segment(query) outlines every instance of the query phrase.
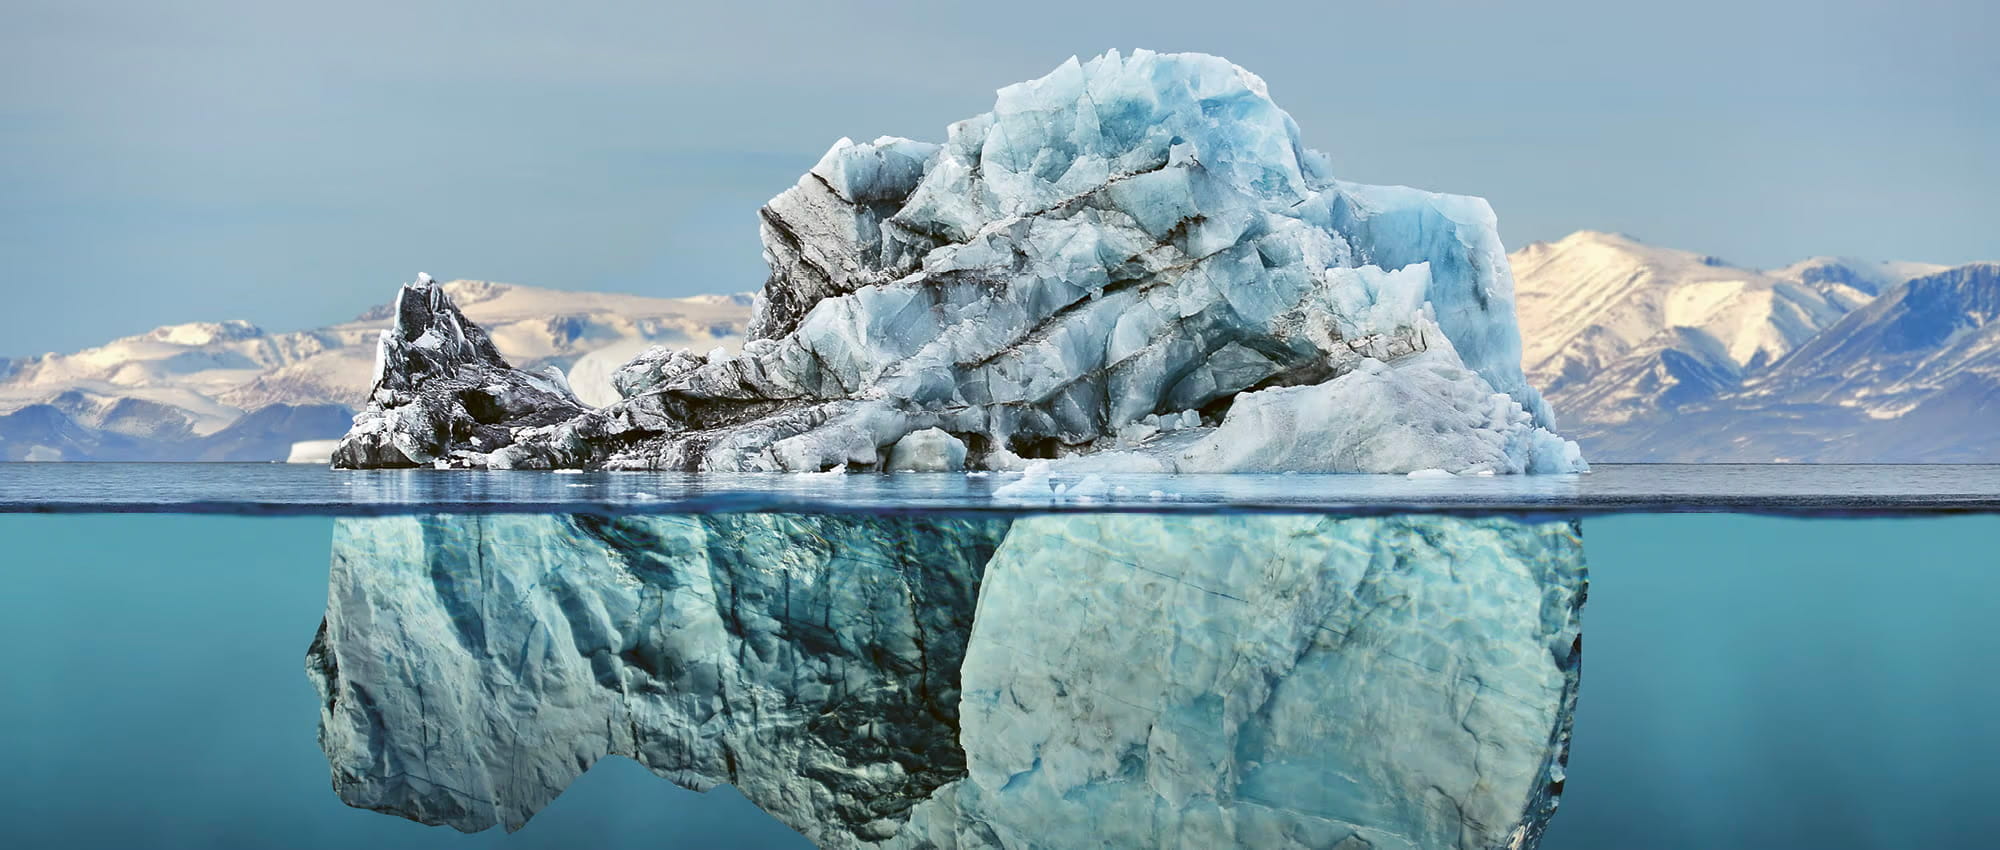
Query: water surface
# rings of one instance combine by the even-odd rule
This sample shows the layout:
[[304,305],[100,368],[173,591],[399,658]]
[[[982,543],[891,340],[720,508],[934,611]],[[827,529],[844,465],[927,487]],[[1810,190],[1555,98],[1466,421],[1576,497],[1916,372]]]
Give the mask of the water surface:
[[[1634,513],[1581,520],[1591,585],[1582,623],[1588,646],[1561,801],[1543,848],[1887,848],[1979,845],[2000,826],[1987,801],[2000,794],[2000,730],[1988,719],[2000,689],[1990,672],[2000,636],[1986,625],[2000,586],[1989,551],[2000,517],[1975,513],[1924,518],[1782,518],[1725,513]],[[412,847],[498,845],[529,847],[809,847],[805,839],[731,789],[689,792],[616,755],[594,765],[514,834],[496,828],[469,835],[343,804],[320,741],[322,703],[303,660],[329,608],[328,563],[340,553],[334,523],[349,523],[349,539],[385,520],[94,513],[0,516],[7,593],[0,640],[9,682],[0,709],[0,758],[13,767],[0,782],[0,845],[12,847]],[[411,493],[470,492],[505,510],[507,494],[624,486],[651,476],[502,476],[484,485],[421,472],[381,476],[365,501],[304,487],[283,498],[284,482],[317,480],[291,466],[228,467],[246,482],[234,499],[214,499],[215,481],[96,491],[101,504],[158,511],[175,505],[382,514],[421,509]],[[1938,484],[1978,505],[1989,469],[1802,467],[1759,483],[1752,469],[1706,472],[1678,467],[1614,467],[1585,477],[1639,490],[1732,492],[1767,499],[1788,494],[1850,513],[1889,492],[1884,508],[1932,510]],[[921,476],[858,476],[835,481],[841,499],[869,486],[898,494],[882,508],[923,523]],[[1169,535],[1245,493],[1187,487],[1196,493],[1147,523]],[[36,503],[12,487],[60,478],[0,467],[1,496],[16,510],[75,510],[80,503]],[[951,522],[1008,522],[1026,514],[990,504],[968,514],[962,487],[936,498],[960,499]],[[782,491],[731,484],[730,499],[827,498],[803,481]],[[388,565],[372,556],[352,558],[335,591]],[[1347,486],[1409,499],[1412,482],[1379,479]],[[495,636],[513,627],[489,611],[461,614]],[[1133,559],[1132,571],[1171,568],[1172,553]],[[169,482],[168,468],[122,466],[143,481]],[[597,499],[583,505],[606,514],[628,513],[625,501]],[[1816,496],[1802,485],[1845,481],[1849,492]],[[498,600],[523,592],[492,584],[471,599]],[[440,578],[436,588],[463,587],[470,574]],[[1058,511],[1084,511],[1091,503],[1056,502]],[[1058,624],[1079,612],[1042,611]],[[1249,493],[1277,503],[1297,494]],[[684,521],[665,514],[638,527]],[[446,531],[465,522],[432,517]]]
[[1060,475],[1029,478],[1018,474],[724,474],[435,470],[335,470],[315,465],[102,463],[80,464],[0,463],[0,512],[188,512],[363,515],[421,512],[566,513],[692,513],[747,510],[869,513],[947,511],[1211,512],[1216,510],[1311,511],[1357,514],[1409,512],[1572,513],[1727,511],[1794,514],[2000,511],[2000,465],[1601,464],[1585,475],[1414,478],[1382,475]]

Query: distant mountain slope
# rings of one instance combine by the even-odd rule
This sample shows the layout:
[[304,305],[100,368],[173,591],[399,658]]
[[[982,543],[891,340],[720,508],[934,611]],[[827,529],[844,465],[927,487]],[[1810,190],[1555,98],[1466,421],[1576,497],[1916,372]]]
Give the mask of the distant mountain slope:
[[117,461],[150,459],[155,446],[152,441],[82,425],[52,404],[34,404],[0,415],[0,461],[51,461],[83,459]]
[[1950,269],[1932,264],[1817,257],[1769,272],[1735,267],[1711,257],[1652,246],[1623,235],[1581,231],[1557,242],[1528,245],[1510,256],[1519,289],[1527,368],[1589,458],[1600,461],[2000,462],[2000,410],[2000,267],[1986,262]]
[[[378,333],[391,323],[385,304],[349,322],[309,331],[270,334],[245,321],[205,322],[168,326],[82,351],[0,361],[0,460],[159,460],[284,459],[292,441],[337,437],[369,388]],[[703,296],[669,299],[617,294],[568,292],[478,281],[452,281],[444,287],[471,318],[486,328],[501,351],[517,365],[568,369],[579,394],[599,404],[616,397],[608,381],[611,369],[654,342],[703,349],[737,344],[749,313],[749,296]]]
[[1899,283],[1945,270],[1948,266],[1918,262],[1876,261],[1847,257],[1814,257],[1771,272],[1774,277],[1806,284],[1830,293],[1844,289],[1870,297],[1876,296]]
[[1946,270],[1891,287],[1732,392],[1638,427],[1608,430],[1597,437],[1605,452],[1634,460],[1699,458],[1705,460],[1847,462],[2000,462],[2000,264],[1979,263]]
[[1730,266],[1718,258],[1648,245],[1621,234],[1580,231],[1554,243],[1533,243],[1509,255],[1516,279],[1524,346],[1524,368],[1566,424],[1585,432],[1648,417],[1723,394],[1797,348],[1887,287],[1941,266],[1815,258],[1772,272]]

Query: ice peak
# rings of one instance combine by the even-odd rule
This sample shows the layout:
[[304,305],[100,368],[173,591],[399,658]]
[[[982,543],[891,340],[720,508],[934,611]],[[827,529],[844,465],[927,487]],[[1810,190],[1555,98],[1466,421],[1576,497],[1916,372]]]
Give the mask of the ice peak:
[[1108,180],[1176,164],[1197,164],[1229,188],[1248,196],[1297,201],[1326,176],[1299,145],[1297,125],[1270,99],[1267,85],[1255,75],[1218,56],[1194,53],[1161,54],[1138,49],[1128,57],[1114,50],[1082,62],[1072,57],[1046,76],[999,89],[992,112],[968,122],[983,131],[977,155],[1002,209],[1015,214],[1045,207]]
[[432,276],[424,272],[419,272],[416,276],[416,284],[423,286],[428,286],[434,282]]

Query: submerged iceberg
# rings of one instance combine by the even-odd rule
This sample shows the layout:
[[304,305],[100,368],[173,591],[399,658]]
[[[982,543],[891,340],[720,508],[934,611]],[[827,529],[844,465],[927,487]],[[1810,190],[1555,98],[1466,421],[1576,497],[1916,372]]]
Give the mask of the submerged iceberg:
[[751,515],[398,517],[340,520],[335,535],[328,608],[306,666],[322,698],[321,737],[339,797],[351,804],[463,830],[521,826],[601,757],[625,755],[677,784],[702,791],[726,783],[822,847],[985,848],[1128,846],[1518,850],[1536,846],[1561,793],[1581,658],[1579,616],[1587,587],[1580,543],[1573,523],[1431,517],[1080,515],[982,519]]
[[[1000,89],[993,111],[950,126],[942,145],[885,137],[861,144],[842,138],[802,179],[761,209],[761,235],[771,276],[757,297],[748,341],[739,354],[651,350],[617,372],[620,401],[595,411],[516,388],[536,385],[496,356],[469,359],[436,393],[397,387],[386,373],[335,462],[341,466],[571,467],[800,471],[885,469],[898,454],[934,463],[945,436],[962,447],[967,468],[1015,469],[1029,460],[1116,453],[1136,468],[1173,471],[1566,472],[1585,468],[1576,446],[1552,433],[1550,410],[1522,375],[1511,272],[1488,204],[1476,198],[1339,182],[1255,75],[1215,56],[1139,52],[1068,61],[1044,78]],[[422,341],[449,310],[402,310],[384,345],[394,354]],[[460,402],[498,384],[516,401],[549,400],[547,409]],[[400,299],[429,301],[437,290],[418,283]],[[924,441],[898,452],[908,434]]]

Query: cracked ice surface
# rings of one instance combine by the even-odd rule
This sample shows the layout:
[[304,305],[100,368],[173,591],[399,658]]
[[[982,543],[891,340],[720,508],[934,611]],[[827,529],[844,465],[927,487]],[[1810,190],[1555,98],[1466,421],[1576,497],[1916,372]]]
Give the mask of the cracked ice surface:
[[601,756],[626,755],[689,789],[726,784],[824,847],[957,847],[1188,846],[1439,848],[1533,847],[1556,806],[1577,682],[1585,569],[1574,525],[1431,517],[1081,515],[969,520],[775,515],[684,517],[485,516],[341,520],[336,537],[327,615],[307,663],[324,700],[321,739],[344,801],[462,830],[520,826]]
[[[749,340],[738,355],[653,349],[617,372],[623,400],[597,411],[409,412],[438,405],[437,394],[379,393],[349,436],[341,464],[818,471],[883,469],[905,435],[937,429],[966,446],[969,469],[1018,468],[1024,461],[1123,451],[1148,468],[1198,472],[1258,471],[1403,472],[1424,468],[1561,473],[1585,468],[1574,446],[1550,431],[1551,413],[1522,375],[1511,276],[1492,212],[1481,199],[1339,182],[1256,76],[1215,56],[1142,52],[1068,61],[1044,78],[1000,89],[991,112],[951,125],[941,145],[894,138],[838,142],[803,178],[760,210],[760,232],[771,275],[756,299]],[[1186,452],[1185,441],[1131,444],[1134,424],[1188,415],[1231,450]],[[1260,448],[1335,442],[1336,450],[1308,458]],[[466,377],[511,371],[497,358],[464,364]],[[393,345],[422,336],[399,321]]]

